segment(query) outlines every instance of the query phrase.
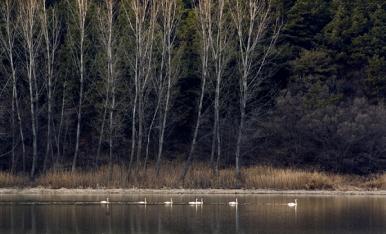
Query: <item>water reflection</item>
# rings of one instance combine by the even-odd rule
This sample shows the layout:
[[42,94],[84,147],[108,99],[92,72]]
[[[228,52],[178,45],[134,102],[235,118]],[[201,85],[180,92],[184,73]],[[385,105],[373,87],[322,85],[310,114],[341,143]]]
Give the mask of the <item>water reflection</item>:
[[[293,197],[277,196],[238,196],[239,205],[231,207],[227,204],[235,197],[225,196],[210,196],[204,197],[204,205],[180,205],[192,199],[192,197],[184,196],[173,197],[174,204],[169,206],[162,204],[166,197],[150,197],[151,201],[160,201],[160,204],[134,205],[129,205],[128,202],[140,199],[140,197],[130,196],[114,197],[113,201],[124,201],[120,203],[113,203],[106,205],[95,204],[75,205],[73,201],[98,201],[99,197],[88,197],[1,197],[0,202],[0,233],[21,234],[100,234],[157,233],[161,234],[192,233],[306,233],[386,233],[386,197],[298,197],[298,206],[291,208],[287,206],[287,201],[293,201]],[[38,204],[32,205],[34,201],[48,201],[52,199],[56,201],[65,201],[65,204],[58,205]],[[10,204],[10,200],[18,200],[19,204]]]
[[235,219],[236,233],[240,232],[239,231],[239,216],[238,205],[237,205],[233,207],[231,207],[235,209]]

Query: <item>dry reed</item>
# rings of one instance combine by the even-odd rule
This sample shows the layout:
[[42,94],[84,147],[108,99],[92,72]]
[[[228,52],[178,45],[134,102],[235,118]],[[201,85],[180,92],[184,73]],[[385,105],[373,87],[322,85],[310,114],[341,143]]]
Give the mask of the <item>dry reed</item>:
[[104,166],[96,170],[80,171],[73,173],[70,171],[50,171],[45,174],[40,176],[33,182],[29,182],[27,177],[15,176],[5,172],[0,173],[0,187],[9,187],[39,186],[49,188],[128,188],[173,189],[178,188],[201,189],[215,188],[228,189],[240,188],[249,189],[301,190],[339,190],[362,189],[386,189],[386,174],[382,175],[376,175],[369,177],[347,176],[329,174],[324,172],[300,170],[296,169],[281,169],[264,166],[257,166],[243,169],[241,183],[238,183],[234,174],[234,170],[230,168],[220,170],[218,175],[214,175],[209,167],[204,164],[198,164],[194,165],[183,182],[178,179],[182,169],[181,164],[171,163],[166,163],[162,168],[160,175],[156,175],[153,165],[149,166],[147,170],[134,170],[129,174],[127,168],[115,165],[110,178],[108,167]]
[[0,187],[4,188],[5,187],[22,187],[27,185],[28,183],[28,178],[23,176],[17,175],[12,174],[8,172],[0,172]]

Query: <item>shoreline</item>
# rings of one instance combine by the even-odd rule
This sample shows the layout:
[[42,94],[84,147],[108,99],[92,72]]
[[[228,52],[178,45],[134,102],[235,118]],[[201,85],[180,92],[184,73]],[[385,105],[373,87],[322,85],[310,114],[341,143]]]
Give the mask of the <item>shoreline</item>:
[[57,189],[42,188],[39,187],[35,188],[0,188],[0,195],[59,195],[67,196],[104,195],[108,194],[109,195],[195,195],[199,194],[204,195],[295,195],[318,196],[386,196],[386,190],[281,190],[259,189],[139,189],[135,188],[129,189],[68,189],[65,188]]

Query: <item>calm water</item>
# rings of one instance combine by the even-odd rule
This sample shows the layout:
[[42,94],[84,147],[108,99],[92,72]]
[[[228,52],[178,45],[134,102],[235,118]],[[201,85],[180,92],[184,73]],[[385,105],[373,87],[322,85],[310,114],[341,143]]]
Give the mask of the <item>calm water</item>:
[[[358,196],[344,197],[326,196],[322,197],[312,196],[298,196],[298,205],[297,209],[287,207],[285,203],[293,201],[294,196],[238,196],[239,207],[231,207],[227,205],[228,201],[234,200],[235,196],[203,196],[205,204],[201,207],[182,205],[167,206],[159,204],[152,204],[145,206],[128,204],[128,202],[142,200],[145,196],[110,196],[111,202],[119,202],[106,206],[88,203],[105,199],[105,197],[89,196],[76,197],[62,196],[1,196],[0,201],[0,233],[15,234],[120,234],[138,233],[183,234],[195,233],[199,234],[210,233],[299,233],[340,233],[386,233],[386,197],[366,197]],[[190,195],[172,196],[175,203],[185,203],[195,199]],[[147,202],[154,203],[169,200],[170,196],[147,196]]]

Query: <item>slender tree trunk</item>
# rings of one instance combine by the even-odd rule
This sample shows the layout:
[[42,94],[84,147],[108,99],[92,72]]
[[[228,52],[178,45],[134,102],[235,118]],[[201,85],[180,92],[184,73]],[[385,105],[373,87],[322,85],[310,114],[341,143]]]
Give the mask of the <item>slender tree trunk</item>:
[[[12,94],[13,101],[12,105],[13,105],[12,115],[14,119],[14,111],[16,114],[21,142],[22,150],[22,164],[23,170],[24,172],[26,168],[26,164],[25,153],[26,155],[25,144],[24,135],[21,116],[20,114],[20,110],[18,102],[18,95],[17,86],[16,71],[14,66],[13,55],[13,49],[11,49],[10,52],[9,56],[11,65],[12,75],[13,88]],[[14,172],[16,167],[16,163],[14,160],[13,165],[13,166],[11,171]],[[14,120],[12,120],[12,127],[14,130]],[[14,154],[13,156],[13,160],[15,158]]]
[[191,166],[193,160],[193,156],[197,142],[198,135],[199,129],[201,122],[202,110],[203,106],[204,94],[205,96],[206,83],[208,68],[208,44],[205,40],[205,37],[204,40],[204,45],[203,47],[204,49],[202,61],[202,69],[201,92],[199,102],[197,117],[192,141],[189,153],[180,178],[181,181],[185,181],[184,180]]
[[15,146],[16,144],[15,137],[16,139],[15,134],[15,98],[14,93],[12,90],[12,95],[11,106],[12,110],[11,115],[11,135],[12,133],[11,156],[10,164],[9,166],[11,174],[13,174],[15,169]]
[[38,115],[37,111],[38,95],[38,90],[37,79],[35,71],[35,60],[37,56],[37,49],[38,43],[37,38],[39,38],[37,28],[37,15],[39,8],[39,3],[35,0],[26,0],[23,4],[19,5],[19,11],[20,23],[22,34],[24,41],[24,46],[26,50],[27,54],[27,61],[26,66],[28,82],[30,103],[31,122],[32,140],[32,146],[33,150],[32,155],[32,164],[30,173],[30,177],[34,178],[36,171],[38,156],[37,144],[38,134]]
[[199,129],[201,123],[201,119],[204,99],[206,87],[206,82],[209,72],[208,67],[209,59],[210,39],[208,33],[208,20],[207,22],[210,6],[209,2],[201,2],[198,5],[198,9],[196,9],[196,12],[200,21],[201,35],[202,39],[201,40],[201,64],[202,68],[201,73],[202,71],[201,78],[201,92],[199,102],[197,117],[193,135],[193,137],[189,153],[182,172],[180,179],[183,182],[191,166],[193,159],[194,151],[196,147]]
[[56,147],[57,152],[55,162],[55,170],[58,165],[59,165],[59,161],[61,153],[60,145],[61,143],[62,131],[64,118],[65,100],[65,96],[66,82],[64,82],[63,87],[62,101],[60,118],[58,130],[57,134]]
[[[164,143],[165,132],[168,115],[170,104],[172,84],[173,73],[172,68],[172,56],[174,44],[174,32],[176,24],[177,2],[174,0],[165,0],[161,2],[161,11],[163,15],[163,33],[164,35],[163,40],[162,63],[161,67],[163,68],[165,53],[167,51],[167,65],[166,69],[167,75],[167,81],[166,94],[163,114],[162,119],[161,131],[159,137],[158,152],[156,166],[156,174],[159,175]],[[163,86],[163,82],[164,81],[160,80],[161,85]],[[161,69],[160,73],[162,76],[163,69]]]
[[142,149],[143,133],[144,112],[143,107],[143,92],[141,92],[139,93],[138,104],[138,134],[137,136],[138,140],[137,145],[136,162],[136,166],[137,170],[140,166],[141,162]]
[[[113,38],[113,27],[114,5],[114,0],[107,0],[105,1],[107,9],[107,16],[104,21],[107,22],[106,26],[104,27],[106,32],[105,42],[107,55],[107,70],[108,78],[107,83],[108,81],[108,99],[111,95],[111,99],[109,107],[109,182],[111,181],[113,173],[113,151],[114,121],[115,99],[116,98],[115,93],[115,89],[116,81],[115,83],[114,64],[113,60],[114,58],[113,51],[114,47]],[[109,93],[111,89],[111,94]],[[103,25],[103,22],[100,23]]]
[[171,36],[169,32],[168,34],[167,43],[168,53],[167,51],[168,56],[167,69],[167,82],[166,95],[166,99],[163,113],[162,120],[161,130],[159,138],[158,151],[156,165],[156,175],[158,176],[160,172],[160,168],[163,149],[165,131],[167,119],[169,108],[170,97],[171,85],[171,75],[172,77],[171,70],[171,41]]
[[17,117],[18,121],[20,137],[21,138],[22,152],[22,168],[24,173],[26,170],[26,153],[24,135],[22,121],[21,115],[20,114],[20,110],[18,102],[18,95],[16,83],[16,78],[15,81],[14,88],[15,104]]
[[[42,29],[45,41],[46,46],[47,80],[48,81],[47,94],[48,99],[47,102],[47,131],[46,150],[43,167],[43,171],[46,171],[48,162],[48,157],[50,153],[53,154],[53,149],[51,137],[52,133],[52,125],[53,117],[52,109],[53,103],[52,98],[53,86],[54,66],[56,49],[59,42],[59,31],[57,19],[55,9],[52,10],[52,14],[48,14],[45,4],[42,4]],[[49,20],[49,16],[51,18],[52,24],[50,26]]]
[[[31,77],[30,86],[30,96],[32,101],[31,108],[32,133],[33,137],[33,158],[31,170],[31,175],[30,173],[31,178],[34,178],[36,170],[38,157],[38,152],[37,147],[38,147],[37,143],[38,135],[38,117],[37,112],[38,94],[37,89],[38,89],[37,85],[36,78],[33,71],[31,71],[35,69],[35,65],[34,58],[30,58],[30,72],[32,72],[28,75]],[[33,83],[32,79],[35,80],[34,85],[35,83],[35,87],[33,88]],[[34,94],[33,90],[34,88],[35,90],[35,94]]]
[[[219,126],[220,117],[219,116],[219,108],[220,110],[219,104],[220,92],[221,78],[217,77],[216,84],[215,96],[214,113],[214,117],[212,141],[211,159],[211,164],[213,172],[213,174],[217,175],[218,171],[218,164],[220,159],[221,151],[220,137]],[[216,164],[214,161],[215,153],[217,153],[216,162]]]
[[[164,74],[165,60],[167,48],[167,43],[166,45],[167,39],[167,33],[164,32],[162,44],[162,48],[161,61],[159,75],[159,83],[158,96],[157,111],[159,107],[160,106],[163,99],[164,86],[163,82],[164,78]],[[156,167],[156,175],[159,175],[161,162],[162,150],[163,147],[164,121],[166,121],[166,116],[165,112],[162,116],[162,110],[161,112],[160,110],[162,119],[161,128],[161,132],[159,135],[158,150],[155,169]],[[166,110],[166,105],[165,108],[164,113]]]
[[[213,172],[214,175],[218,175],[219,161],[220,163],[221,153],[221,143],[220,139],[219,122],[219,101],[217,96],[217,92],[219,91],[216,91],[215,104],[215,116],[213,126],[212,146],[211,157],[211,164]],[[217,152],[216,161],[214,161],[215,155]]]
[[[168,76],[168,84],[166,98],[165,105],[165,109],[163,115],[162,123],[161,127],[161,131],[159,139],[158,150],[156,165],[156,175],[158,176],[160,172],[160,168],[162,155],[163,150],[164,138],[166,125],[168,112],[169,110],[170,91],[171,87],[171,79],[169,75]],[[168,67],[170,64],[170,57],[169,59],[169,63]]]
[[138,90],[136,85],[135,91],[135,95],[133,103],[132,112],[132,132],[131,141],[132,139],[131,146],[130,158],[129,167],[129,172],[131,172],[133,162],[135,153],[136,139],[136,111],[138,95]]
[[143,167],[144,172],[145,172],[147,168],[147,164],[149,156],[149,149],[151,138],[151,134],[154,127],[155,121],[156,123],[156,118],[158,114],[160,105],[161,97],[158,97],[157,105],[152,118],[147,135],[146,151],[145,156],[144,165],[144,169]]
[[[47,58],[48,62],[47,66],[48,66],[47,70],[48,74],[48,89],[47,94],[48,98],[47,103],[48,108],[47,113],[47,132],[46,147],[46,151],[43,166],[43,171],[46,171],[48,162],[48,156],[50,152],[50,150],[52,150],[51,140],[51,136],[52,108],[52,80],[51,73],[52,75],[51,67],[50,62],[51,64],[51,58],[49,44],[47,44]],[[46,39],[46,43],[49,43],[49,39],[47,37]]]
[[52,83],[51,78],[49,78],[48,83],[48,98],[47,102],[48,107],[47,120],[47,135],[46,150],[43,168],[43,171],[46,171],[48,162],[48,156],[52,150],[51,135],[52,109]]
[[[111,181],[111,179],[113,171],[113,145],[114,127],[114,118],[115,100],[115,86],[114,81],[111,82],[113,82],[112,87],[112,97],[109,115],[109,174],[110,180],[108,181]],[[112,67],[111,69],[111,76],[112,74]]]
[[110,89],[109,85],[110,81],[107,81],[108,85],[106,89],[106,96],[105,100],[103,116],[102,117],[102,121],[100,129],[100,133],[98,143],[97,152],[95,160],[95,166],[99,165],[98,164],[98,161],[100,157],[100,152],[103,138],[104,132],[104,127],[107,114],[108,110],[107,111],[108,107]]
[[139,97],[139,86],[140,88],[139,79],[139,73],[140,67],[139,60],[140,58],[139,53],[139,46],[138,45],[141,40],[138,32],[140,32],[139,21],[139,15],[138,17],[139,12],[138,8],[139,3],[135,1],[133,1],[131,6],[135,16],[135,27],[130,24],[135,35],[136,44],[135,61],[134,80],[135,92],[132,110],[132,137],[130,157],[129,168],[129,173],[130,175],[134,159],[135,152],[137,141],[137,131],[136,127],[137,109],[137,105]]
[[77,5],[79,25],[80,37],[80,51],[79,58],[80,62],[79,73],[80,77],[79,96],[78,104],[77,123],[76,137],[75,148],[72,165],[72,172],[75,172],[76,168],[77,160],[79,153],[79,144],[81,131],[82,109],[83,102],[84,84],[84,51],[85,29],[85,23],[87,14],[88,6],[88,0],[77,0]]
[[239,179],[241,175],[240,166],[240,152],[242,140],[243,133],[244,129],[245,119],[246,99],[245,101],[246,94],[246,90],[243,90],[242,93],[242,97],[240,97],[240,122],[238,130],[236,147],[235,160],[235,165],[236,175]]
[[17,120],[18,128],[22,149],[22,167],[24,172],[26,168],[25,159],[25,143],[24,139],[23,126],[21,117],[19,105],[17,83],[16,70],[14,62],[14,51],[15,31],[15,27],[13,24],[12,12],[15,6],[15,2],[12,0],[4,0],[3,7],[1,13],[3,21],[4,19],[5,29],[4,35],[2,38],[0,35],[0,40],[2,43],[8,57],[10,64],[12,80],[12,117],[12,127],[12,159],[11,172],[13,173],[17,166],[17,161],[15,153],[16,140],[16,118]]
[[189,153],[182,172],[180,180],[183,182],[191,166],[193,160],[193,156],[197,142],[198,133],[200,124],[201,124],[201,119],[203,103],[205,91],[206,82],[206,78],[205,78],[200,82],[202,82],[201,87],[201,92],[200,97],[198,110],[196,122],[192,141]]
[[83,46],[83,40],[81,41],[80,70],[80,78],[79,97],[78,105],[77,122],[76,141],[75,151],[74,154],[72,166],[72,172],[75,172],[76,168],[77,160],[79,152],[79,143],[81,131],[81,127],[82,107],[83,99],[84,79],[84,75]]
[[[216,48],[213,49],[215,56],[215,60],[216,82],[215,95],[214,112],[213,135],[212,142],[211,163],[214,175],[218,175],[219,164],[221,156],[221,146],[220,123],[220,95],[222,83],[222,75],[224,63],[223,53],[222,51],[224,48],[225,44],[221,29],[217,33],[217,43]],[[217,153],[216,162],[215,164],[214,161],[215,151]],[[220,22],[218,27],[221,28],[222,24]],[[219,20],[222,22],[222,15]]]
[[30,56],[29,60],[30,59],[28,71],[29,87],[30,98],[31,102],[30,101],[31,121],[31,126],[33,141],[33,157],[31,170],[30,174],[31,178],[34,178],[35,174],[36,167],[37,161],[37,142],[36,115],[35,106],[36,103],[34,95],[33,87],[33,83],[32,78],[33,80],[32,74],[32,70],[34,66],[32,55],[28,55]]

